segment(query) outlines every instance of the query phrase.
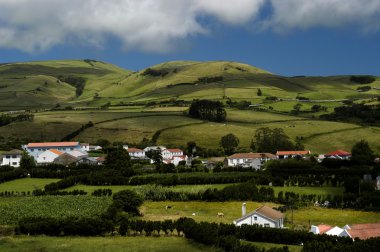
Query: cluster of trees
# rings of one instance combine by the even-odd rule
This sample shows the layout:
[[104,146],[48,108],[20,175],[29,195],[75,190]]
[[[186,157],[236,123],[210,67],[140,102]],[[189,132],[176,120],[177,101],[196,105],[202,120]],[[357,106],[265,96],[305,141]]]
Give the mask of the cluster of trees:
[[361,92],[366,92],[370,90],[371,90],[371,86],[361,86],[356,89]]
[[82,95],[86,83],[86,79],[82,77],[78,76],[63,76],[61,75],[57,77],[59,81],[65,82],[71,85],[76,88],[76,96],[78,97]]
[[149,75],[155,77],[163,77],[167,75],[168,73],[169,75],[169,71],[165,69],[156,69],[148,68],[141,74],[144,76]]
[[230,99],[229,98],[226,102],[227,105],[232,108],[236,108],[242,110],[250,109],[249,108],[251,104],[251,102],[249,101],[244,101],[246,100],[240,101],[233,101]]
[[193,100],[193,101],[190,106],[189,111],[189,116],[195,118],[201,119],[202,120],[206,120],[218,122],[224,122],[226,119],[227,114],[222,103],[218,101],[204,100]]
[[6,114],[1,114],[0,117],[0,127],[3,126],[7,125],[13,122],[20,121],[33,121],[34,117],[34,115],[29,113],[24,113],[22,114],[14,115],[14,116]]
[[214,77],[202,77],[198,78],[198,80],[194,83],[211,83],[223,81],[224,78],[221,76],[216,76]]
[[282,128],[277,128],[271,129],[267,127],[263,127],[256,130],[254,137],[251,143],[251,149],[258,152],[276,153],[279,150],[303,150],[304,148],[298,138],[296,143],[294,144],[292,140],[285,133]]
[[24,170],[20,168],[15,168],[11,166],[0,166],[0,183],[1,183],[12,180],[25,177]]
[[320,118],[330,120],[353,121],[359,121],[363,123],[375,123],[380,120],[380,107],[376,106],[372,106],[363,104],[353,104],[349,106],[334,107],[334,113],[321,115]]
[[350,81],[355,83],[362,84],[369,84],[375,81],[377,79],[373,76],[367,75],[360,75],[358,76],[352,76],[350,77]]

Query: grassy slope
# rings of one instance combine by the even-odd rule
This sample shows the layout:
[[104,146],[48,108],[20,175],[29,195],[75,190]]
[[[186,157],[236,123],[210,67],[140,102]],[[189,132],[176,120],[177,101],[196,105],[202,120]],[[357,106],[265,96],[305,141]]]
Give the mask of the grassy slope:
[[11,191],[18,192],[28,192],[28,191],[32,192],[33,190],[40,189],[44,189],[44,186],[51,183],[59,181],[61,179],[49,179],[29,178],[25,178],[21,179],[18,179],[3,183],[0,183],[0,192],[6,192],[4,191],[13,192]]
[[19,252],[34,251],[50,251],[61,252],[65,251],[80,252],[94,251],[115,252],[121,251],[140,252],[150,251],[159,252],[176,252],[180,248],[182,252],[202,251],[209,252],[222,250],[216,249],[192,242],[183,238],[173,236],[173,237],[100,237],[49,237],[39,236],[35,237],[25,236],[18,236],[16,237],[8,237],[1,239],[1,251],[15,251]]

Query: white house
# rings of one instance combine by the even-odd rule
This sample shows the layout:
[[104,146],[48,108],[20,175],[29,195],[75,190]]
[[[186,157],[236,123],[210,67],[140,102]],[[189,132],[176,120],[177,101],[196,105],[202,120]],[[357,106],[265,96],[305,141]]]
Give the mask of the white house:
[[36,160],[37,162],[37,164],[45,164],[52,163],[54,160],[56,158],[62,154],[64,153],[55,149],[51,149],[46,151],[45,151],[37,156]]
[[280,212],[273,209],[269,207],[264,205],[250,213],[246,214],[246,203],[243,203],[242,208],[242,217],[232,222],[237,226],[240,226],[245,224],[248,225],[259,225],[264,227],[279,228],[283,228],[284,220],[284,215]]
[[127,150],[130,156],[130,157],[135,158],[142,159],[146,157],[145,155],[145,151],[141,149],[135,148],[128,148]]
[[349,237],[353,239],[358,238],[362,240],[371,238],[376,237],[380,237],[380,223],[366,223],[362,224],[358,224],[346,225],[342,228],[336,226],[334,227],[327,225],[323,224],[317,225],[319,226],[311,225],[310,233],[311,232],[315,234],[325,234],[334,236],[345,237]]
[[64,153],[75,150],[81,150],[82,148],[79,142],[44,142],[40,143],[30,143],[21,147],[28,152],[28,154],[32,156],[36,159],[42,153],[48,150],[55,149]]
[[348,152],[343,150],[335,150],[337,151],[333,151],[326,154],[323,156],[326,158],[339,159],[346,160],[350,159],[352,155]]
[[13,150],[5,152],[2,155],[2,157],[0,161],[1,162],[0,165],[7,165],[15,167],[19,167],[23,152],[19,150],[15,149],[13,149]]
[[170,153],[172,157],[177,156],[183,156],[183,151],[181,149],[175,148],[177,149],[167,149]]
[[152,150],[157,151],[157,150],[161,152],[161,155],[163,159],[170,159],[172,158],[172,154],[171,153],[166,147],[162,146],[149,146],[144,149],[144,151],[145,153]]
[[300,150],[298,151],[277,151],[276,155],[278,159],[296,158],[302,158],[306,157],[306,156],[311,154],[311,151],[309,150]]
[[97,145],[90,145],[89,147],[89,151],[95,151],[102,150],[102,147]]
[[234,167],[238,166],[242,167],[260,169],[262,166],[266,161],[276,159],[276,156],[270,153],[237,153],[225,158],[224,163],[225,167]]
[[89,152],[90,151],[90,147],[89,143],[80,143],[81,149],[86,152]]

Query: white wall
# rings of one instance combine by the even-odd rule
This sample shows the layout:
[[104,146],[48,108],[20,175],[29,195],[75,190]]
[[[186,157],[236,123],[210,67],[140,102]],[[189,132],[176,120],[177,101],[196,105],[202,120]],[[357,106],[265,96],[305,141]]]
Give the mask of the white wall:
[[21,156],[22,155],[4,155],[2,160],[2,164],[0,165],[9,165],[14,167],[18,167],[20,166]]
[[58,155],[57,154],[50,151],[46,151],[37,156],[37,162],[38,164],[47,163],[52,163],[56,157],[60,156]]

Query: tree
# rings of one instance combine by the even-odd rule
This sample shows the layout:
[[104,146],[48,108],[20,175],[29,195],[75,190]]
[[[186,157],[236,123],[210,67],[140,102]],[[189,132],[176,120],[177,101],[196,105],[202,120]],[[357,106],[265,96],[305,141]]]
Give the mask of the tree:
[[96,141],[96,145],[98,145],[102,147],[103,148],[110,146],[111,142],[106,139],[99,139]]
[[293,110],[291,112],[292,114],[297,115],[298,115],[302,106],[302,104],[298,103],[297,104],[293,106]]
[[161,152],[162,151],[158,148],[155,150],[152,149],[147,152],[146,151],[146,156],[151,159],[152,159],[154,164],[155,164],[156,168],[157,171],[161,170],[161,169],[163,162],[163,158]]
[[254,138],[251,143],[251,147],[253,151],[262,152],[276,153],[276,151],[281,150],[294,150],[295,148],[294,144],[281,128],[271,129],[267,127],[263,127],[256,130]]
[[192,141],[191,141],[187,143],[186,151],[188,155],[192,155],[191,156],[195,154],[196,150],[196,142]]
[[351,159],[353,163],[361,165],[369,165],[373,164],[375,156],[373,151],[370,147],[367,141],[363,140],[362,140],[358,142],[353,146],[351,151],[352,157]]
[[111,147],[106,150],[107,152],[105,163],[104,163],[108,168],[121,171],[123,175],[127,176],[131,176],[135,174],[131,166],[129,153],[121,146],[117,146],[119,147]]
[[228,134],[224,136],[223,136],[220,141],[220,145],[224,150],[225,154],[229,155],[235,152],[235,151],[239,144],[239,139],[233,134]]
[[33,157],[28,155],[26,152],[24,152],[20,161],[20,168],[21,168],[27,171],[31,171],[32,169],[36,167],[36,163]]
[[130,213],[134,215],[139,215],[139,207],[143,204],[143,200],[135,191],[129,190],[123,190],[113,195],[113,206],[118,209]]
[[262,92],[260,88],[257,90],[257,96],[262,96]]
[[189,109],[189,116],[195,118],[212,121],[218,122],[222,122],[226,120],[227,113],[226,112],[222,103],[218,101],[204,100],[193,100]]

